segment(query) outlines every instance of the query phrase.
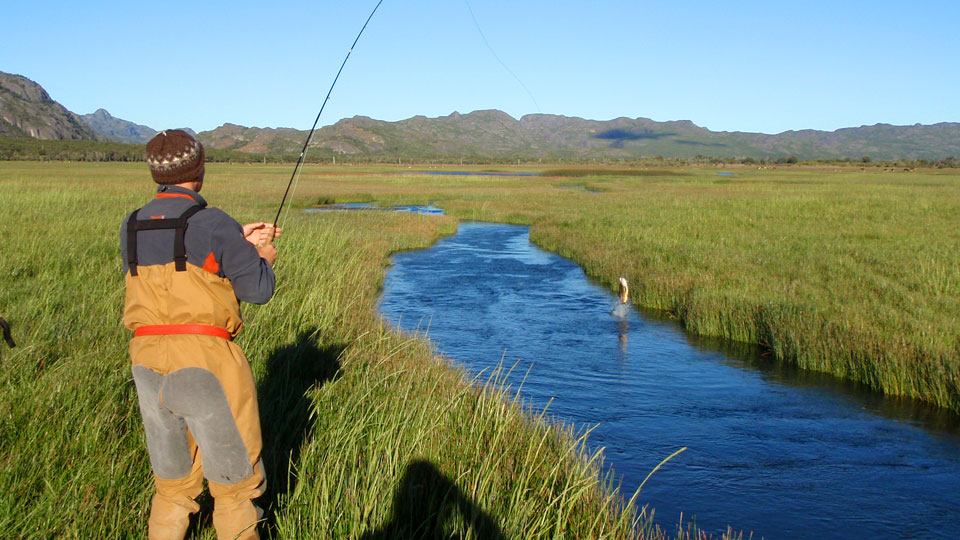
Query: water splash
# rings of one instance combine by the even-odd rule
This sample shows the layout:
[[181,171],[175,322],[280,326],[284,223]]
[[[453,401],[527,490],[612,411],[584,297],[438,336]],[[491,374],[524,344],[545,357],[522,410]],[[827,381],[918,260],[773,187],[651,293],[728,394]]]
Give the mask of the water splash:
[[610,311],[610,315],[616,318],[621,320],[625,320],[630,312],[630,308],[628,304],[624,304],[617,302]]

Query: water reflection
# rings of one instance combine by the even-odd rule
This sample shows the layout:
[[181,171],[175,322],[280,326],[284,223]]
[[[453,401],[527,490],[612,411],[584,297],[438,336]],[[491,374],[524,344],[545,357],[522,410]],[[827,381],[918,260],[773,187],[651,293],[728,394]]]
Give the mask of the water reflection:
[[688,342],[702,351],[720,351],[725,354],[730,364],[741,369],[757,371],[768,382],[801,388],[816,388],[849,398],[854,406],[881,416],[927,430],[935,435],[942,433],[960,436],[960,417],[952,411],[908,398],[885,396],[872,390],[868,386],[839,378],[829,374],[802,369],[795,364],[778,360],[767,351],[754,345],[701,336],[688,336]]

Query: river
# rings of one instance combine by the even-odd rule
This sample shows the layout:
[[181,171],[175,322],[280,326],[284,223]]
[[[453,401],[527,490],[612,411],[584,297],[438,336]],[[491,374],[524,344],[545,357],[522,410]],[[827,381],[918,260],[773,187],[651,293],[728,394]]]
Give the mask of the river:
[[617,314],[615,296],[590,281],[575,263],[531,245],[526,227],[461,222],[458,233],[425,250],[396,254],[387,274],[379,309],[386,319],[406,330],[427,330],[437,349],[474,372],[505,362],[509,366],[518,361],[512,382],[515,389],[529,368],[521,396],[537,407],[549,406],[551,416],[582,429],[597,426],[589,438],[592,448],[606,447],[606,462],[622,480],[628,497],[660,460],[684,445],[689,449],[662,467],[643,488],[638,500],[656,509],[656,521],[669,531],[693,518],[704,531],[720,532],[728,525],[759,538],[956,538],[960,514],[960,420],[955,414],[909,401],[886,398],[835,378],[777,364],[755,348],[689,337],[675,322],[629,309]]

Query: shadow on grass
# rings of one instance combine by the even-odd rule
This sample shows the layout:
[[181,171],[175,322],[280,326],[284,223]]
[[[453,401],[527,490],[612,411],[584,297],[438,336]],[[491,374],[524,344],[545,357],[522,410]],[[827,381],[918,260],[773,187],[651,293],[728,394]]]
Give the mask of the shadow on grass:
[[[264,510],[263,522],[259,527],[262,538],[275,537],[275,518],[279,497],[295,487],[295,480],[289,473],[293,465],[298,461],[301,448],[312,428],[311,401],[305,392],[336,378],[340,368],[339,357],[346,344],[341,344],[319,347],[317,343],[317,330],[310,330],[300,334],[295,342],[274,350],[267,359],[266,372],[257,389],[263,444],[262,456],[267,479],[267,493],[255,502]],[[200,511],[192,516],[187,538],[199,538],[205,534],[204,529],[212,529],[213,500],[206,490],[198,499]]]
[[267,493],[257,502],[265,511],[265,525],[261,526],[262,531],[272,535],[275,523],[275,514],[279,497],[295,487],[295,479],[290,473],[292,466],[297,463],[302,446],[312,429],[311,404],[307,391],[337,377],[340,368],[339,357],[346,345],[338,344],[319,347],[317,343],[317,330],[300,333],[295,343],[278,348],[269,356],[265,375],[258,388],[258,394],[263,442],[263,457],[267,480]]
[[473,533],[470,537],[487,540],[507,540],[497,523],[473,501],[468,498],[453,481],[445,476],[431,462],[420,460],[410,463],[394,495],[390,520],[379,529],[365,534],[360,540],[420,539],[427,540],[457,540],[464,537],[458,534],[447,534],[445,530],[453,517],[458,513],[463,523],[469,523]]

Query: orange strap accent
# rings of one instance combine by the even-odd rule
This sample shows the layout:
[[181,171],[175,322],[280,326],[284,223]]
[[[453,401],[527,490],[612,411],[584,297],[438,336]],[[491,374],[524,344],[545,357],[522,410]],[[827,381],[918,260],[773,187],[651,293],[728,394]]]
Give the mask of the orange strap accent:
[[232,340],[232,335],[226,329],[214,326],[197,324],[179,324],[175,325],[147,325],[136,328],[134,332],[134,337],[161,335],[173,335],[186,334],[207,335],[222,338],[228,340]]
[[219,269],[219,263],[216,261],[214,253],[211,251],[207,257],[204,262],[203,269],[211,273],[216,274]]
[[191,196],[186,194],[178,193],[159,193],[156,197],[157,199],[166,198],[185,198],[191,200],[196,200]]

